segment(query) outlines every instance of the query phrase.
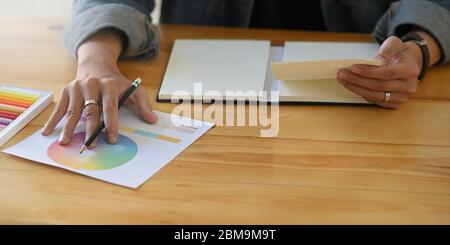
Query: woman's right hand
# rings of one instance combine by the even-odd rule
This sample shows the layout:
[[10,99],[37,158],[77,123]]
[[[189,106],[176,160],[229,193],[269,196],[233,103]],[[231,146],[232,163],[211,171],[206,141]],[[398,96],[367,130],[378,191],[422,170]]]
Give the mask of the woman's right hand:
[[[60,98],[52,114],[44,127],[42,134],[49,135],[54,129],[61,119],[65,116],[67,120],[60,135],[59,142],[62,146],[70,143],[73,134],[76,126],[84,110],[85,111],[86,121],[86,139],[92,135],[100,122],[102,113],[107,135],[107,141],[112,144],[116,143],[118,138],[118,102],[120,97],[128,88],[131,82],[119,72],[117,61],[122,49],[122,43],[120,37],[116,32],[109,30],[105,30],[96,34],[78,48],[78,68],[76,78],[62,89]],[[156,114],[152,111],[147,92],[143,87],[139,87],[127,101],[127,105],[134,105],[142,118],[149,123],[154,123],[158,120]],[[98,104],[90,104],[84,107],[84,102],[88,100],[97,100]],[[95,141],[89,146],[91,148],[95,147],[96,143]]]

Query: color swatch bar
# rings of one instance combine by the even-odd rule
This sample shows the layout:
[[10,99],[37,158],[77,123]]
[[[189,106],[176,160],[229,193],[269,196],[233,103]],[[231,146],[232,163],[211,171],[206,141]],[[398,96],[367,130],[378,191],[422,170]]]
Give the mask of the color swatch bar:
[[125,132],[132,133],[143,136],[157,139],[162,140],[173,143],[180,143],[181,141],[181,139],[176,138],[168,136],[155,133],[147,131],[136,129],[135,129],[120,125],[119,128],[121,130]]
[[0,131],[6,128],[19,116],[27,110],[40,96],[35,95],[7,89],[2,88],[0,91]]
[[161,127],[173,130],[182,132],[191,134],[196,132],[199,129],[197,128],[185,125],[175,125],[171,123],[163,122],[158,122],[157,125]]

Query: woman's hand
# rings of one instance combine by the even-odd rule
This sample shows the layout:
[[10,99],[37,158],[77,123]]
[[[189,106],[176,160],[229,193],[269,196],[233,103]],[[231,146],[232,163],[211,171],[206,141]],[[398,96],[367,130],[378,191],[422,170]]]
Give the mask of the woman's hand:
[[[60,135],[59,142],[62,146],[70,143],[72,135],[79,120],[84,110],[87,122],[86,120],[86,139],[92,135],[99,123],[102,113],[105,124],[108,142],[112,144],[116,143],[118,138],[118,101],[120,97],[130,85],[130,81],[121,74],[117,66],[117,60],[120,54],[122,47],[121,39],[116,33],[109,31],[104,31],[97,34],[86,42],[82,44],[78,50],[78,64],[77,77],[69,84],[64,87],[59,100],[50,118],[43,129],[42,134],[46,135],[50,134],[61,119],[65,116],[67,120]],[[135,105],[140,116],[147,122],[152,123],[157,122],[157,116],[152,110],[146,90],[140,86],[133,94],[127,102],[128,105]],[[84,102],[88,100],[95,100],[99,102],[99,105],[91,104],[84,108]],[[90,145],[90,148],[95,147],[96,141]]]
[[[350,69],[344,69],[338,72],[337,79],[346,88],[362,97],[368,101],[387,108],[397,108],[403,103],[407,101],[412,94],[416,92],[417,84],[417,79],[420,71],[422,60],[420,48],[416,44],[408,43],[403,43],[398,37],[389,37],[382,45],[376,58],[382,60],[382,66],[360,65],[355,65]],[[384,102],[385,98],[385,92],[392,93],[389,102]]]
[[[348,69],[340,70],[337,75],[337,80],[346,88],[362,97],[368,101],[387,108],[397,108],[408,100],[412,94],[416,92],[418,80],[418,76],[422,67],[422,53],[420,47],[416,44],[412,42],[403,43],[399,38],[393,36],[388,38],[382,45],[376,58],[382,61],[382,66],[359,65],[355,65]],[[436,63],[440,58],[440,50],[435,40],[428,34],[424,32],[417,32],[427,40],[428,45],[430,52],[430,66]],[[391,94],[389,102],[385,102],[385,93],[387,92]]]

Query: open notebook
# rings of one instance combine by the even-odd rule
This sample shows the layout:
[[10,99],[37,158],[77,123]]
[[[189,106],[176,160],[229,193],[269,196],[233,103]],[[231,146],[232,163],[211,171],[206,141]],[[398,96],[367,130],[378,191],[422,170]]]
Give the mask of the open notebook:
[[[266,100],[257,95],[262,91],[275,91],[279,91],[279,96],[266,98],[270,101],[289,102],[359,103],[368,103],[363,99],[342,87],[335,79],[337,70],[343,67],[349,67],[354,63],[363,64],[380,65],[377,61],[373,60],[379,48],[379,44],[371,43],[315,42],[286,42],[284,47],[272,47],[269,41],[237,40],[175,40],[170,58],[158,95],[158,100],[178,102],[180,98],[209,101],[213,99],[236,100]],[[228,94],[233,95],[224,97]]]

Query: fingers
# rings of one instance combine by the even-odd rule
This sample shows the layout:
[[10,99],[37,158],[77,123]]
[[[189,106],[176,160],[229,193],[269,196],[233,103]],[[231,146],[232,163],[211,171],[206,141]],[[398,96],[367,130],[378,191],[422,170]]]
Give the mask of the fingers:
[[396,37],[389,37],[382,45],[376,58],[382,60],[384,64],[383,66],[359,65],[352,65],[351,71],[354,73],[364,77],[382,80],[400,80],[413,79],[417,80],[417,76],[420,72],[417,64],[408,51],[408,46]]
[[66,114],[69,103],[69,91],[68,86],[65,86],[61,92],[61,94],[59,100],[56,105],[55,108],[46,124],[45,125],[43,131],[42,129],[42,134],[45,136],[50,134],[51,133],[52,133],[56,126],[59,122],[64,116]]
[[401,80],[405,78],[410,76],[410,73],[412,73],[404,63],[397,63],[384,66],[358,65],[352,65],[351,72],[361,76],[374,79],[385,80]]
[[391,92],[391,96],[389,102],[384,102],[385,98],[385,92],[375,91],[366,88],[355,84],[338,79],[339,83],[349,90],[359,95],[363,98],[368,101],[384,107],[391,108],[398,108],[400,105],[408,100],[408,95],[401,93]]
[[407,48],[403,41],[397,37],[393,36],[391,36],[385,40],[381,46],[377,55],[377,56],[374,58],[382,61],[382,65],[384,66],[390,63],[394,57],[398,54],[402,52]]
[[103,113],[106,130],[108,143],[113,144],[117,143],[118,135],[118,92],[115,86],[113,81],[108,81],[103,83],[102,90],[102,95]]
[[[120,87],[121,81],[124,85],[129,83],[126,79],[113,79],[115,78],[103,79],[88,78],[81,81],[74,81],[63,89],[60,100],[58,102],[53,113],[43,129],[42,134],[47,135],[51,133],[62,117],[66,116],[66,122],[61,133],[59,141],[60,145],[67,145],[70,141],[84,108],[86,117],[86,138],[90,137],[96,130],[100,122],[101,113],[103,113],[103,117],[106,129],[107,137],[107,141],[112,144],[116,143],[118,139],[118,104]],[[129,99],[126,104],[134,104],[142,118],[149,123],[155,123],[158,119],[151,107],[147,93],[142,87],[139,87]],[[83,108],[85,100],[102,100],[102,109],[97,105],[91,104]],[[95,147],[96,141],[90,145],[90,148]]]
[[417,78],[420,71],[418,65],[414,63],[413,59],[406,57],[402,57],[397,62],[384,66],[359,65],[352,65],[351,72],[364,77],[383,80],[413,80],[417,82]]
[[[417,65],[411,57],[406,44],[396,37],[389,37],[382,45],[376,58],[383,62],[383,66],[361,65],[362,64],[353,65],[350,70],[344,69],[339,71],[337,75],[338,80],[343,86],[367,100],[381,106],[389,108],[397,108],[403,103],[407,101],[410,95],[416,92],[417,86],[417,79],[418,69]],[[384,102],[386,92],[391,93],[391,98],[389,102]]]
[[[86,120],[86,129],[85,140],[87,140],[95,131],[100,121],[100,106],[95,104],[89,104],[84,108]],[[100,86],[97,79],[90,79],[83,80],[82,85],[82,89],[84,101],[90,100],[94,100],[99,102],[100,96]],[[97,141],[97,137],[89,146],[89,148],[95,148]]]
[[338,71],[338,78],[347,82],[366,88],[370,90],[382,92],[386,91],[402,93],[411,94],[415,93],[418,84],[414,81],[411,82],[399,80],[381,80],[368,78],[357,75],[349,71],[345,70]]
[[135,104],[139,114],[143,119],[149,123],[155,123],[159,120],[158,119],[157,115],[154,113],[152,108],[150,104],[149,98],[147,92],[144,88],[140,87],[134,92],[133,97],[131,98],[135,100]]
[[67,112],[66,113],[66,117],[67,121],[60,136],[59,144],[64,145],[69,144],[73,133],[76,126],[80,118],[83,108],[83,97],[79,83],[75,82],[71,87],[69,94],[69,98],[70,100]]

